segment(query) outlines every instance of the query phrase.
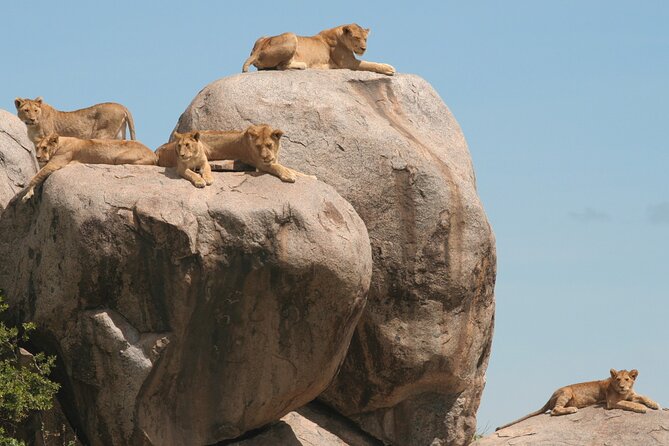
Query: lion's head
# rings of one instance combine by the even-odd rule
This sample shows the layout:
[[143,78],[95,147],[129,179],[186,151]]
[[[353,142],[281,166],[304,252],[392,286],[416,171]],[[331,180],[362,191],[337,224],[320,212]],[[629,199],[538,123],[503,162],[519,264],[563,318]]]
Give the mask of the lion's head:
[[635,380],[638,375],[638,371],[634,369],[630,371],[624,370],[616,371],[615,369],[611,369],[610,372],[612,385],[615,391],[622,394],[626,393],[632,390]]
[[15,98],[15,104],[18,117],[27,125],[39,125],[42,113],[43,98],[38,97],[33,100],[25,98]]
[[180,159],[185,161],[190,159],[197,155],[201,152],[202,148],[200,140],[201,136],[200,132],[196,131],[192,132],[180,133],[176,132],[174,133],[176,148],[175,148],[177,155]]
[[275,129],[265,124],[249,126],[245,131],[245,135],[250,144],[252,152],[250,156],[257,165],[270,165],[278,162],[278,152],[280,148],[280,139],[283,134],[283,130]]
[[57,150],[59,142],[59,136],[56,134],[51,134],[46,136],[39,140],[35,146],[36,152],[36,157],[40,165],[48,163],[54,152]]
[[356,24],[343,25],[341,38],[346,47],[352,51],[357,55],[361,56],[366,51],[367,45],[367,39],[370,31],[369,29],[365,29]]

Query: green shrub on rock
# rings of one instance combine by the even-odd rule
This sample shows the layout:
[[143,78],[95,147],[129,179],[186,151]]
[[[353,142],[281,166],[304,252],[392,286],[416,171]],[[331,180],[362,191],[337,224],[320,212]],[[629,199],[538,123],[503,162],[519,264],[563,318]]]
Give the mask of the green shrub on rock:
[[[39,353],[22,357],[18,343],[27,341],[30,333],[36,327],[31,323],[23,323],[20,329],[16,327],[9,327],[0,321],[0,446],[20,446],[24,443],[12,437],[17,425],[27,418],[31,411],[38,410],[49,410],[52,406],[54,397],[60,385],[49,380],[49,374],[54,365],[55,357]],[[0,291],[0,316],[9,308],[3,301],[2,293]]]

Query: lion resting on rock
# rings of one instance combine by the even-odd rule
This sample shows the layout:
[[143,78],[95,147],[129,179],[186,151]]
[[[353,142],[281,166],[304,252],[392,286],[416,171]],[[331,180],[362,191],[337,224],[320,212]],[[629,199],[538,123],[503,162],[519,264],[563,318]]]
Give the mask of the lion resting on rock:
[[243,65],[242,72],[247,72],[250,64],[261,70],[276,69],[280,70],[313,68],[320,69],[347,69],[363,71],[369,71],[392,76],[396,70],[390,65],[382,63],[369,62],[356,59],[354,54],[361,55],[366,51],[369,29],[364,29],[356,24],[349,24],[322,31],[314,36],[298,36],[293,33],[286,33],[271,37],[261,37],[256,41],[250,56]]
[[512,422],[499,427],[495,430],[500,430],[530,418],[544,413],[550,409],[553,416],[570,414],[575,413],[581,408],[599,403],[606,403],[606,409],[622,409],[642,413],[646,413],[646,407],[653,409],[660,409],[659,405],[647,397],[636,394],[632,388],[638,373],[636,369],[630,371],[624,370],[618,371],[610,369],[610,378],[603,380],[579,383],[563,387],[556,390],[545,405],[540,409]]
[[278,160],[278,153],[280,149],[280,139],[284,132],[261,123],[261,125],[252,125],[243,131],[217,131],[205,130],[183,133],[174,133],[175,141],[167,143],[157,149],[158,165],[165,167],[177,167],[177,145],[193,142],[202,145],[204,155],[209,161],[218,160],[237,160],[254,167],[260,171],[270,173],[285,182],[295,182],[297,176],[315,177],[303,174],[280,164]]
[[103,103],[94,105],[90,107],[70,112],[59,111],[44,102],[42,98],[33,99],[15,98],[15,104],[18,116],[27,126],[29,139],[35,144],[43,138],[52,134],[87,139],[126,139],[126,124],[130,132],[131,139],[135,141],[135,130],[132,116],[125,106],[117,103]]
[[42,167],[29,182],[27,191],[21,200],[25,202],[34,195],[34,189],[47,179],[50,174],[74,162],[93,164],[108,164],[112,165],[127,164],[155,165],[157,160],[155,153],[142,144],[136,141],[111,140],[93,139],[88,140],[69,137],[64,137],[53,134],[40,140],[36,145],[36,157]]
[[204,144],[200,143],[200,132],[194,132],[192,133],[183,135],[177,133],[176,145],[175,150],[177,156],[176,167],[177,173],[183,178],[187,179],[196,187],[201,188],[213,184],[213,178],[208,160],[206,156]]

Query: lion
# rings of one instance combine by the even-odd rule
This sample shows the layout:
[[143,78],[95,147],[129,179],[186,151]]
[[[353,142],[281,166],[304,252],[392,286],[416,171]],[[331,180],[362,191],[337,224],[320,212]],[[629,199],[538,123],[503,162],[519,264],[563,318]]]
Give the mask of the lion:
[[135,131],[133,118],[127,108],[120,104],[111,102],[98,104],[83,109],[67,112],[57,110],[45,103],[40,96],[33,100],[16,97],[15,102],[18,117],[27,125],[29,139],[35,144],[43,138],[51,134],[57,134],[61,136],[89,139],[120,139],[126,139],[126,124],[130,132],[130,139],[135,141]]
[[204,146],[200,141],[201,136],[200,132],[194,132],[187,134],[179,134],[175,142],[175,151],[177,156],[176,163],[176,169],[178,174],[182,177],[190,181],[195,187],[202,188],[213,183],[213,178],[210,165],[209,165]]
[[283,130],[275,129],[265,124],[249,126],[245,131],[217,131],[205,130],[183,133],[174,132],[175,141],[167,143],[157,149],[158,165],[165,167],[175,167],[177,162],[177,146],[181,140],[194,138],[195,134],[199,135],[197,142],[202,145],[207,160],[237,160],[254,167],[260,171],[270,173],[285,182],[294,183],[298,176],[316,178],[281,165],[278,161],[278,153],[280,149],[280,139],[283,134]]
[[609,378],[603,380],[579,383],[563,387],[556,390],[545,405],[540,409],[512,422],[496,428],[496,432],[500,430],[530,418],[544,413],[549,410],[552,416],[564,415],[575,413],[581,408],[599,403],[606,403],[606,409],[620,409],[642,413],[646,413],[646,407],[653,409],[660,409],[659,404],[644,396],[636,394],[632,388],[638,373],[636,369],[630,371],[624,370],[618,371],[611,369]]
[[356,59],[355,54],[360,56],[366,51],[369,29],[365,29],[356,24],[349,24],[322,31],[314,36],[298,36],[290,32],[271,37],[261,37],[256,41],[249,58],[244,63],[242,72],[247,72],[250,65],[254,65],[258,70],[279,69],[277,70],[314,68],[319,69],[348,69],[362,71],[370,71],[387,75],[395,75],[395,68],[389,64],[370,62]]
[[34,189],[44,182],[50,174],[72,163],[105,164],[117,165],[122,164],[155,165],[157,160],[155,153],[138,141],[91,139],[82,139],[52,134],[39,140],[36,146],[36,156],[41,168],[29,182],[26,193],[22,198],[23,203],[27,201],[34,195]]

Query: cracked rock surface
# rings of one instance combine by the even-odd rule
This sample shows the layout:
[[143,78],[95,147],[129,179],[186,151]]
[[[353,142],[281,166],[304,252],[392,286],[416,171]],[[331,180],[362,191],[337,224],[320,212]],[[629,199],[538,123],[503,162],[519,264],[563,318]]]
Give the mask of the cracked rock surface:
[[312,400],[328,386],[342,361],[363,308],[371,277],[371,253],[366,227],[351,205],[326,184],[302,177],[294,184],[283,183],[273,176],[251,172],[214,173],[215,185],[199,190],[169,169],[149,166],[77,165],[54,172],[26,205],[14,198],[0,218],[0,284],[18,318],[34,320],[38,327],[33,339],[38,346],[60,354],[65,408],[84,443],[92,445],[203,445],[234,437],[273,421]]
[[37,171],[38,167],[34,154],[33,145],[28,138],[26,128],[16,115],[4,110],[0,109],[0,213],[13,196],[23,188]]
[[601,445],[618,446],[669,445],[669,410],[649,410],[643,414],[618,409],[606,410],[600,406],[592,406],[581,409],[576,413],[562,416],[551,416],[547,414],[536,416],[501,430],[474,442],[472,446],[551,446],[570,445],[597,446]]
[[385,443],[407,446],[468,444],[476,428],[476,414],[484,384],[493,328],[496,257],[494,237],[476,191],[475,177],[466,141],[456,120],[432,87],[418,76],[401,74],[392,77],[343,69],[242,73],[209,84],[197,95],[181,117],[176,127],[181,132],[196,129],[242,129],[251,124],[266,123],[284,130],[281,159],[284,165],[315,176],[333,187],[352,204],[368,228],[373,258],[373,273],[367,307],[356,330],[346,359],[333,385],[320,398]]

